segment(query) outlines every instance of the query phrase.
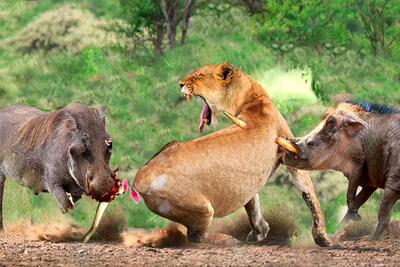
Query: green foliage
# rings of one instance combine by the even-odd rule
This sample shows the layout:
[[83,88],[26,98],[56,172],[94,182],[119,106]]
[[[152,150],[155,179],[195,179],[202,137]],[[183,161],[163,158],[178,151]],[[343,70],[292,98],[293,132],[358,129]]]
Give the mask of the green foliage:
[[264,11],[256,15],[253,20],[256,36],[266,45],[273,48],[281,53],[285,53],[297,47],[310,47],[320,53],[323,48],[341,55],[348,47],[360,52],[369,54],[369,46],[374,56],[380,54],[386,57],[394,53],[397,57],[400,37],[398,13],[400,7],[396,0],[356,0],[350,1],[336,0],[332,1],[320,0],[283,1],[279,0],[266,1]]
[[272,1],[266,1],[265,8],[265,12],[255,16],[258,29],[257,34],[262,41],[268,45],[276,49],[280,49],[284,52],[293,48],[293,45],[308,46],[319,49],[325,42],[335,43],[341,45],[346,44],[349,35],[345,30],[345,26],[343,18],[345,15],[342,10],[343,1],[307,0],[298,1],[294,0],[286,1],[274,0]]
[[82,51],[83,48],[93,46],[98,47],[109,46],[117,44],[117,36],[115,32],[109,31],[113,24],[104,20],[97,19],[94,15],[87,11],[83,11],[69,6],[63,6],[54,10],[48,11],[42,14],[31,22],[14,37],[5,42],[21,50],[31,52],[37,50],[57,52],[62,51],[67,51],[70,53],[76,53]]
[[143,0],[119,0],[122,11],[121,14],[129,26],[124,29],[125,34],[131,39],[135,40],[135,46],[145,44],[149,41],[151,42],[157,54],[163,54],[163,47],[162,42],[165,34],[164,15],[161,6],[161,1]]
[[122,13],[126,21],[130,24],[133,36],[144,34],[146,30],[152,33],[156,30],[156,22],[161,19],[162,20],[164,15],[160,6],[160,1],[156,1],[146,0],[145,1],[139,0],[135,1],[129,0],[120,0],[120,4],[122,8]]
[[400,24],[399,16],[400,8],[398,1],[394,0],[355,0],[350,2],[349,7],[353,9],[363,26],[363,32],[366,38],[368,39],[373,55],[381,54],[386,57],[388,56],[391,48],[399,44],[400,36],[400,32],[399,28]]

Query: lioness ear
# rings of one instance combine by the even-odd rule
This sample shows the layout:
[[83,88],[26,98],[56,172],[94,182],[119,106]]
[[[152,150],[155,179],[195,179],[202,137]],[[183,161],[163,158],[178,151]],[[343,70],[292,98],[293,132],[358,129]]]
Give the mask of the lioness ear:
[[218,66],[218,75],[225,81],[229,82],[231,79],[233,75],[233,66],[231,64],[227,63],[223,63]]
[[352,138],[353,137],[357,135],[362,130],[366,127],[367,123],[361,119],[352,117],[345,117],[342,122],[342,128],[344,129],[348,136]]

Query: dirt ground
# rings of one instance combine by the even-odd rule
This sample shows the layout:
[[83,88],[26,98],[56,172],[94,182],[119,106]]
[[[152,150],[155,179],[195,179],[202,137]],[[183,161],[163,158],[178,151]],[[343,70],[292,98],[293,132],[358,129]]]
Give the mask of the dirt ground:
[[254,266],[265,265],[275,266],[279,265],[310,266],[348,266],[352,265],[363,266],[400,266],[400,240],[391,239],[380,241],[361,240],[355,241],[343,241],[331,248],[320,248],[315,246],[305,247],[295,247],[274,245],[270,246],[262,246],[239,244],[226,246],[202,244],[190,245],[184,247],[174,248],[128,247],[120,243],[98,243],[94,242],[86,244],[76,242],[64,243],[55,243],[44,241],[30,241],[24,235],[12,234],[0,234],[0,266],[144,266],[173,266],[177,265],[186,266]]

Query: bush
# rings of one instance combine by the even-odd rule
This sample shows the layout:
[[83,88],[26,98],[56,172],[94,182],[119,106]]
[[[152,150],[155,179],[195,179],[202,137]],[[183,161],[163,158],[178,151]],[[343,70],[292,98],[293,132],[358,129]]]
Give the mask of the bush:
[[88,11],[83,11],[70,6],[63,6],[56,9],[44,13],[35,19],[19,32],[16,37],[10,39],[7,43],[14,46],[20,50],[30,52],[37,50],[42,50],[48,52],[55,52],[65,50],[70,53],[74,54],[80,52],[86,47],[101,47],[114,45],[118,43],[119,39],[117,33],[110,29],[118,25],[116,21],[108,21],[96,18],[93,14]]

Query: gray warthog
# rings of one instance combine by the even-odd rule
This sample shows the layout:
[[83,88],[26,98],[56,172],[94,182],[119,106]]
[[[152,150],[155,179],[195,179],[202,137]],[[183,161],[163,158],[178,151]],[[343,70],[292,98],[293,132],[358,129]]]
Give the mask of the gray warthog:
[[105,115],[97,109],[78,104],[71,104],[61,109],[47,113],[39,111],[35,108],[26,106],[14,106],[0,110],[0,230],[3,230],[2,205],[5,177],[9,177],[15,180],[18,184],[28,187],[36,194],[43,192],[49,192],[55,197],[62,211],[66,212],[73,208],[73,203],[79,199],[85,193],[99,201],[108,201],[114,197],[112,193],[118,181],[115,171],[109,169],[109,161],[112,151],[112,145],[111,140],[105,129]]
[[[374,235],[375,239],[379,238],[389,223],[391,210],[396,201],[400,198],[400,110],[393,109],[378,105],[373,105],[361,102],[340,103],[337,108],[332,108],[327,111],[321,123],[310,133],[300,139],[291,139],[291,143],[279,142],[287,151],[285,158],[285,164],[298,168],[310,170],[320,170],[333,169],[342,172],[349,180],[347,195],[348,212],[343,219],[343,223],[351,219],[360,220],[358,210],[368,199],[377,188],[384,188],[384,192],[379,209],[379,223]],[[363,188],[356,196],[358,186]]]

